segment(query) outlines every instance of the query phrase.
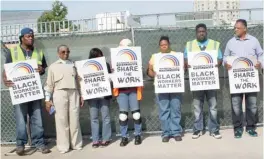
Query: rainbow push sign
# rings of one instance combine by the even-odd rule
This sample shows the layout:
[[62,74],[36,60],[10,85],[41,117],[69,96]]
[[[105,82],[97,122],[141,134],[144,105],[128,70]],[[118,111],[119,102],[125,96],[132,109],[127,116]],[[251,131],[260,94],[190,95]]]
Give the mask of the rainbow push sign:
[[34,73],[34,69],[33,68],[30,64],[23,62],[16,64],[13,68],[11,74],[16,73],[23,74],[27,75],[25,74],[30,74]]
[[232,56],[227,58],[227,62],[232,65],[232,69],[228,71],[229,77],[230,88],[230,92],[231,94],[240,93],[260,92],[259,81],[259,77],[258,70],[253,66],[257,63],[257,59],[254,57],[238,57]]
[[40,75],[33,69],[38,67],[37,64],[36,60],[29,60],[25,61],[21,61],[21,62],[5,64],[4,66],[7,73],[7,77],[14,83],[13,87],[9,88],[12,101],[13,106],[14,105],[32,101],[44,98],[44,96],[40,79]]
[[213,50],[214,51],[189,52],[188,53],[188,65],[190,65],[189,72],[189,78],[191,92],[192,91],[207,90],[218,89],[220,88],[219,84],[219,80],[218,67],[214,66],[217,64],[217,51]]
[[155,93],[177,93],[184,92],[184,74],[183,65],[184,67],[183,58],[183,53],[179,52],[176,52],[172,53],[158,53],[154,55],[154,67],[156,74],[154,83],[155,87]]
[[87,59],[89,60],[76,61],[75,63],[78,73],[78,75],[83,79],[80,81],[82,94],[84,100],[98,98],[111,95],[111,88],[109,78],[105,57],[98,57],[100,58]]
[[132,87],[144,86],[143,85],[142,62],[141,57],[141,48],[139,47],[120,47],[116,48],[111,48],[111,58],[112,66],[114,70],[113,83],[115,88]]
[[92,70],[96,72],[96,71],[100,71],[103,70],[103,66],[97,61],[93,60],[90,60],[88,61],[83,64],[83,68]]

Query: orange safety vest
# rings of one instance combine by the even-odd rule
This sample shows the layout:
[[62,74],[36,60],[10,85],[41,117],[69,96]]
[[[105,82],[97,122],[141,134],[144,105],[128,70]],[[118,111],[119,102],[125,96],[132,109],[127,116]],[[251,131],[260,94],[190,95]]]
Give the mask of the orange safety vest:
[[[137,100],[142,100],[142,97],[143,87],[137,87]],[[115,97],[119,95],[119,88],[113,88],[113,96],[115,96]]]

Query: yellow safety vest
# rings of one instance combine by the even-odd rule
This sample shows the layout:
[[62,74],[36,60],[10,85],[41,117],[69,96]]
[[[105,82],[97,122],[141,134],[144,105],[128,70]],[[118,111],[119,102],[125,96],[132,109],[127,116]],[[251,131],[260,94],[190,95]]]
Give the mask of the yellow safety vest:
[[[195,39],[196,40],[188,41],[186,45],[187,53],[192,52],[201,51],[199,45],[198,46],[198,41]],[[218,51],[220,44],[219,42],[211,39],[207,39],[209,40],[207,45],[205,51],[215,50]]]
[[[21,45],[17,45],[16,47],[10,49],[11,56],[12,58],[12,62],[14,62],[25,61],[26,59],[22,50],[20,46]],[[42,51],[39,51],[35,48],[32,54],[31,59],[36,59],[38,64],[38,65],[42,65],[43,53]]]

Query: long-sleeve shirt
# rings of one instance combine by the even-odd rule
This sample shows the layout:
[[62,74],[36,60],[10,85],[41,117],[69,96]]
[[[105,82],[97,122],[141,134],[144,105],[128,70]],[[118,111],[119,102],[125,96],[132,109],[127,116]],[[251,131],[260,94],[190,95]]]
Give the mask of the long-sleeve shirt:
[[254,37],[248,34],[246,34],[245,39],[242,40],[238,37],[234,37],[228,41],[224,54],[223,61],[223,66],[226,62],[226,58],[229,56],[237,56],[241,57],[254,56],[262,65],[262,69],[263,67],[263,51],[258,40]]
[[[45,92],[45,101],[50,101],[50,99],[54,90],[59,89],[78,89],[77,82],[79,82],[75,79],[77,79],[76,75],[77,75],[76,71],[74,68],[74,63],[69,60],[62,60],[60,59],[54,63],[49,67],[48,72],[47,80],[46,84],[44,88]],[[57,64],[63,64],[72,65],[72,67],[70,66],[69,68],[62,65],[63,66],[61,66]]]

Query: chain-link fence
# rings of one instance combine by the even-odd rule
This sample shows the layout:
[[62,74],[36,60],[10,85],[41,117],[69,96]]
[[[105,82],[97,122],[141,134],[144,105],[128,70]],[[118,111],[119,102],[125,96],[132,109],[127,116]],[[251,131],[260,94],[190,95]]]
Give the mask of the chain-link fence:
[[[156,106],[153,81],[146,76],[146,68],[151,55],[159,50],[158,42],[161,35],[166,35],[170,37],[171,45],[172,49],[178,52],[183,52],[186,42],[195,38],[195,30],[192,28],[165,28],[134,28],[122,31],[114,32],[109,32],[100,33],[98,32],[86,34],[74,34],[66,36],[52,36],[35,38],[37,47],[44,50],[48,65],[49,65],[58,59],[56,49],[58,45],[63,44],[68,45],[71,51],[70,57],[74,60],[78,60],[87,59],[91,48],[96,47],[101,48],[108,62],[110,62],[110,48],[117,47],[121,39],[128,38],[132,40],[135,46],[141,46],[142,50],[142,56],[144,72],[144,87],[143,100],[140,105],[141,105],[143,124],[143,130],[146,132],[160,131],[160,122],[158,118],[158,106]],[[15,122],[13,108],[8,90],[2,89],[1,94],[1,121],[1,143],[8,143],[15,142]],[[229,88],[229,84],[226,71],[222,68],[220,68],[220,90],[217,91],[218,112],[218,116],[221,127],[228,126],[232,126],[231,109],[231,104]],[[188,77],[186,73],[185,80],[186,91],[183,94],[182,115],[181,124],[185,130],[191,130],[193,125],[194,120],[192,108],[192,94],[190,91]],[[233,36],[233,28],[208,28],[208,37],[221,42],[221,50],[224,51],[227,41]],[[45,137],[56,137],[54,116],[48,115],[43,106],[43,118],[45,133]],[[90,126],[89,107],[86,103],[82,109],[80,115],[80,121],[83,135],[88,135],[91,131]],[[118,109],[117,103],[113,101],[110,107],[112,126],[114,132],[119,134]],[[263,78],[261,73],[260,81],[261,91],[258,95],[258,111],[259,123],[263,123]],[[263,43],[263,25],[258,25],[260,26],[249,27],[249,33],[257,38],[262,45]],[[208,106],[206,102],[204,106],[205,114],[205,123],[207,123],[208,113]],[[133,127],[132,120],[129,123],[131,130]],[[42,78],[43,83],[44,83],[46,76],[45,74]],[[2,53],[2,63],[4,62]]]

